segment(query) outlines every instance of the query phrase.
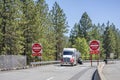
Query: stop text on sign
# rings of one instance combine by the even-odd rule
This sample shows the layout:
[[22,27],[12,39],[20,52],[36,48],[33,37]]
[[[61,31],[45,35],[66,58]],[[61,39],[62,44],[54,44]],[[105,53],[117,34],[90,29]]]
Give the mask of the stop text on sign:
[[41,44],[37,43],[33,43],[35,44],[32,44],[32,55],[35,56],[41,56],[42,51],[42,47]]
[[98,54],[99,53],[100,43],[98,40],[94,40],[90,41],[90,46],[89,44],[90,48],[90,54]]

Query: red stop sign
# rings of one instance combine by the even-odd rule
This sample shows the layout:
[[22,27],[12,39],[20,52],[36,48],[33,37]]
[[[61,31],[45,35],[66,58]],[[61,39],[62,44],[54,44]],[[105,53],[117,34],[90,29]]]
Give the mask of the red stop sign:
[[90,49],[93,50],[98,50],[99,48],[99,41],[95,40],[94,40],[90,42]]
[[42,49],[42,46],[40,44],[36,43],[32,45],[32,49],[33,53],[40,53]]

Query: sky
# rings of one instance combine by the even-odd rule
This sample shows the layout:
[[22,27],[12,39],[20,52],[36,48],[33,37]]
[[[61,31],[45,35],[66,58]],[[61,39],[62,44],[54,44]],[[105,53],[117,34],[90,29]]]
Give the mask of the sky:
[[106,24],[109,20],[111,24],[112,23],[115,23],[113,24],[117,27],[115,28],[119,28],[120,31],[120,0],[46,0],[46,2],[48,5],[50,10],[52,9],[53,5],[55,2],[56,1],[63,10],[66,15],[68,23],[69,27],[70,25],[70,30],[74,25],[74,24],[79,22],[83,13],[86,12],[87,12],[87,13],[91,19],[93,24],[96,24],[96,26],[99,22],[100,24],[104,23]]

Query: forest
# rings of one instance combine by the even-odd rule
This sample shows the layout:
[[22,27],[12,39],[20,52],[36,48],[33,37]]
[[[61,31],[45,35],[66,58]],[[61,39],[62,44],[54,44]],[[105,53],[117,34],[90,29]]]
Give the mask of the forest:
[[[32,56],[32,51],[31,47],[33,43],[38,43],[42,44],[43,49],[42,58],[43,61],[54,60],[59,60],[62,52],[63,48],[68,47],[73,47],[78,49],[81,53],[83,59],[89,59],[90,55],[89,50],[89,42],[92,40],[99,40],[100,42],[100,55],[99,55],[101,59],[108,58],[110,58],[110,54],[112,53],[114,54],[114,58],[120,58],[120,30],[116,28],[115,24],[109,21],[106,23],[100,24],[99,21],[97,25],[93,23],[87,12],[84,12],[81,16],[80,14],[80,19],[78,22],[74,22],[74,26],[70,26],[69,26],[67,19],[67,15],[65,14],[63,9],[61,8],[57,2],[54,3],[52,8],[50,11],[48,5],[45,0],[35,0],[37,1],[31,0],[0,0],[0,55],[23,55],[27,56],[28,63],[34,60],[38,61],[39,59],[38,57]],[[69,34],[68,35],[69,29],[71,27],[72,27]],[[93,56],[96,57],[96,55]]]

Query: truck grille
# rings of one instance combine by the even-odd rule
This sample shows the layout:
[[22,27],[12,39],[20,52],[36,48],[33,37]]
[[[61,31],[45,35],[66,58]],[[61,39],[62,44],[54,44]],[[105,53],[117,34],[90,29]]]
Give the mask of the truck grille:
[[70,62],[70,58],[63,58],[63,61],[66,62]]

